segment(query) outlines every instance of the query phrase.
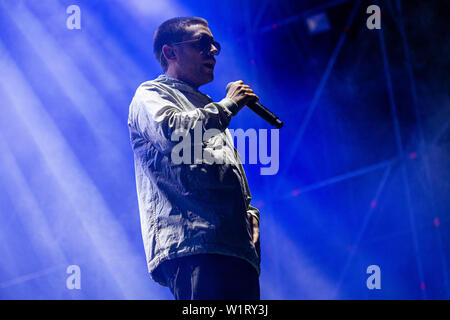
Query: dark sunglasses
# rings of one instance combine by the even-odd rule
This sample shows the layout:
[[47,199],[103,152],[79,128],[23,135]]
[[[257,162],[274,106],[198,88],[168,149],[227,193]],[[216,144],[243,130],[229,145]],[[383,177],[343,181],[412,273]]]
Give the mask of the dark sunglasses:
[[195,47],[202,52],[209,52],[211,48],[211,44],[212,45],[217,49],[217,53],[214,55],[219,55],[219,54],[221,50],[221,45],[216,41],[215,41],[209,36],[205,34],[203,34],[197,39],[184,41],[176,43],[171,44],[174,45],[178,45],[188,43],[194,43]]

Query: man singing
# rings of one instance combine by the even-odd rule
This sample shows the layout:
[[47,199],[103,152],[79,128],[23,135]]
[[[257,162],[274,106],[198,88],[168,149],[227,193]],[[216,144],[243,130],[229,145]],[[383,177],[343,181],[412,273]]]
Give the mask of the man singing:
[[[131,103],[128,122],[131,142],[134,153],[136,180],[142,233],[149,273],[153,280],[168,287],[177,300],[206,299],[260,299],[259,276],[260,272],[259,211],[250,205],[251,198],[245,174],[237,151],[233,145],[233,140],[227,128],[232,118],[247,104],[259,100],[250,87],[241,81],[233,82],[226,94],[226,98],[214,103],[209,96],[197,91],[200,86],[212,81],[214,77],[215,56],[220,53],[221,47],[214,39],[205,19],[194,17],[177,17],[164,22],[155,33],[153,46],[155,56],[164,70],[164,74],[139,86]],[[190,139],[193,152],[182,155],[183,159],[191,158],[181,164],[172,160],[179,155],[176,147],[181,138]],[[199,128],[203,132],[215,132],[214,136],[202,134],[200,143],[193,138]],[[197,153],[195,148],[200,148],[202,159],[190,157]]]

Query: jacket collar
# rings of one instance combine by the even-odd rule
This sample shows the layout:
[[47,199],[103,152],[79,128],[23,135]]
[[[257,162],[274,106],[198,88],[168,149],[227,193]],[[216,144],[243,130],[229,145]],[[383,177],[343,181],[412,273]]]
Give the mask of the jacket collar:
[[157,80],[165,84],[175,88],[182,91],[197,93],[200,92],[195,87],[181,80],[167,76],[166,74],[162,74],[155,80]]
[[211,97],[201,92],[193,86],[181,80],[167,76],[166,74],[160,74],[156,80],[160,82],[173,88],[186,93],[190,93],[198,96],[199,95],[205,98],[205,97],[210,101],[212,101]]

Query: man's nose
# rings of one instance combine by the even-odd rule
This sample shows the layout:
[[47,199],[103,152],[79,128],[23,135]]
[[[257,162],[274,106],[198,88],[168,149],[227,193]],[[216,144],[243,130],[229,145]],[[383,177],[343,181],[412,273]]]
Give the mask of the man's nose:
[[210,53],[210,54],[215,55],[217,55],[219,51],[217,47],[215,46],[213,45],[215,44],[211,44]]

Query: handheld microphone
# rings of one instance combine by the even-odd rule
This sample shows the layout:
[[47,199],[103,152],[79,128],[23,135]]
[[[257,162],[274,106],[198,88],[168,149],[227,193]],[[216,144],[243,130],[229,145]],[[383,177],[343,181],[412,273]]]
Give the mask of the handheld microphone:
[[[254,102],[247,104],[247,105],[249,109],[250,109],[273,126],[274,126],[279,129],[283,127],[283,122],[274,114],[260,103],[258,102]],[[229,82],[226,88],[227,93],[229,89],[233,82]]]

